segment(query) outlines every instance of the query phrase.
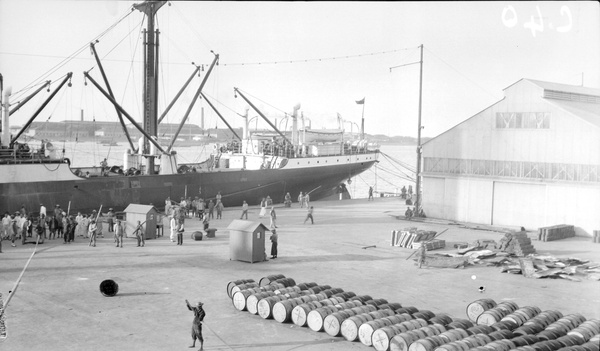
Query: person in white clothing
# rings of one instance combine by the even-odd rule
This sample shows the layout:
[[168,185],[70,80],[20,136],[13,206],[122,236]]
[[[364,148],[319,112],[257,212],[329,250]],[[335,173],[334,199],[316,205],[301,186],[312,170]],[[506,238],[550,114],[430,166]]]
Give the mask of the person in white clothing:
[[170,221],[170,239],[173,243],[177,233],[177,222],[174,215],[172,215]]

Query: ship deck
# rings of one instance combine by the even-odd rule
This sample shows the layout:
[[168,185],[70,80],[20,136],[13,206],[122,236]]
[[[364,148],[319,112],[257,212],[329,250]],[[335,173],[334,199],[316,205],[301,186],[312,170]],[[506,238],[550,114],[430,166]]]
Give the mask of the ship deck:
[[[417,268],[409,257],[414,250],[390,246],[390,231],[413,226],[423,230],[446,231],[440,238],[446,240],[446,252],[454,252],[453,243],[484,239],[499,240],[504,234],[497,231],[471,229],[441,220],[430,219],[420,222],[397,219],[407,208],[399,198],[377,198],[370,203],[366,199],[313,202],[315,224],[303,224],[306,211],[294,203],[292,208],[277,207],[279,242],[278,259],[253,264],[230,260],[227,225],[241,214],[240,208],[226,208],[222,220],[211,220],[211,227],[217,228],[216,237],[192,242],[189,234],[202,226],[197,220],[187,220],[183,247],[169,241],[168,233],[157,239],[146,241],[146,247],[136,247],[135,239],[125,239],[124,249],[114,247],[113,238],[105,234],[94,249],[78,236],[73,244],[65,245],[61,240],[48,240],[38,247],[6,311],[7,339],[0,342],[1,350],[182,350],[191,345],[190,330],[193,314],[186,308],[185,299],[193,303],[202,300],[207,314],[204,325],[205,350],[367,350],[368,346],[287,323],[283,324],[236,310],[226,292],[227,283],[233,280],[251,278],[257,281],[263,276],[282,273],[298,282],[315,282],[369,296],[466,319],[466,306],[477,299],[512,300],[520,306],[537,306],[542,310],[560,310],[563,314],[580,313],[589,319],[600,318],[600,282],[538,279],[503,273],[497,267],[469,266],[464,269]],[[14,248],[4,240],[1,266],[0,291],[5,302],[34,248],[31,243]],[[600,256],[600,245],[591,244],[589,238],[572,238],[553,242],[532,241],[538,253],[595,260]],[[98,286],[106,278],[118,282],[119,292],[115,297],[103,297]],[[258,207],[250,207],[250,220],[258,220]],[[268,217],[261,220],[268,227]]]

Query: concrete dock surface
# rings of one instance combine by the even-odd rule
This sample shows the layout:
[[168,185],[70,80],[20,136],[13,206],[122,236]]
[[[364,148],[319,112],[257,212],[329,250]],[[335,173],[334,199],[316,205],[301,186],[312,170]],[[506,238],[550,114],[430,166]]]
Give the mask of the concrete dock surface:
[[[268,275],[282,274],[298,282],[315,282],[370,296],[460,318],[466,318],[466,306],[477,299],[490,298],[496,301],[511,300],[521,306],[537,306],[542,310],[558,310],[564,314],[581,313],[587,318],[600,318],[600,282],[588,280],[577,282],[561,279],[528,279],[521,275],[501,273],[499,267],[469,266],[463,269],[431,268],[419,269],[409,257],[414,250],[390,246],[390,231],[409,227],[440,232],[447,229],[440,238],[446,240],[446,249],[431,252],[456,252],[453,243],[485,239],[498,240],[504,235],[498,231],[476,230],[447,221],[430,219],[423,222],[407,221],[397,216],[403,216],[406,206],[400,198],[376,198],[375,201],[355,200],[313,202],[315,224],[303,223],[307,212],[294,202],[292,208],[276,207],[279,242],[279,258],[253,264],[230,260],[228,225],[241,214],[241,208],[226,208],[221,220],[211,220],[211,227],[217,228],[216,237],[194,242],[189,236],[202,225],[197,219],[188,219],[182,247],[170,241],[167,227],[163,237],[146,241],[146,247],[136,247],[136,239],[125,239],[124,248],[116,248],[111,234],[105,233],[95,247],[89,247],[86,240],[77,236],[74,243],[64,245],[62,239],[48,240],[38,247],[5,313],[8,337],[0,343],[0,350],[186,350],[191,343],[190,331],[193,314],[186,307],[185,298],[193,304],[202,300],[206,313],[203,328],[205,350],[368,350],[368,346],[287,323],[282,323],[235,309],[226,291],[228,281],[250,278],[256,281]],[[14,247],[4,240],[0,263],[0,291],[5,301],[34,249],[33,243]],[[539,254],[600,261],[600,244],[593,244],[590,239],[577,237],[553,242],[532,241]],[[119,293],[113,297],[104,297],[99,290],[99,283],[110,278],[119,284]],[[268,228],[269,218],[258,218],[259,208],[252,207],[248,219],[263,222]],[[271,245],[267,236],[266,250],[268,257]]]

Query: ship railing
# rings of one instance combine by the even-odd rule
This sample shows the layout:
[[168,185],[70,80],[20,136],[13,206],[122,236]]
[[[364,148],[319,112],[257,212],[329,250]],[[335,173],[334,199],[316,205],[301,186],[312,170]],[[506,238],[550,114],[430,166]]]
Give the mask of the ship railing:
[[0,163],[8,163],[12,164],[25,163],[30,163],[65,162],[66,159],[62,158],[52,158],[45,155],[44,149],[32,150],[27,147],[23,147],[19,146],[21,147],[11,149],[5,148],[0,149]]

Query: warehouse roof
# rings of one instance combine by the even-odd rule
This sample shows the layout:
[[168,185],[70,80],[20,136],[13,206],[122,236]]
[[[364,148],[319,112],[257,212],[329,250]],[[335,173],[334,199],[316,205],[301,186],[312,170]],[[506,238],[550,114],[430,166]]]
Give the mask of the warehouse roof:
[[564,110],[569,113],[586,121],[600,128],[600,106],[597,104],[586,103],[574,101],[566,101],[560,100],[548,99],[547,101],[552,104]]
[[529,81],[537,85],[545,90],[566,92],[571,93],[586,95],[596,96],[600,96],[600,89],[591,88],[587,87],[570,85],[551,82],[548,82],[530,79],[523,78],[502,90],[506,90],[516,84],[523,80]]
[[[545,101],[554,105],[568,113],[576,117],[580,118],[597,127],[600,127],[600,104],[596,101],[600,101],[600,89],[555,83],[523,78],[503,89],[504,92],[511,87],[523,81],[527,81],[541,87],[546,92],[551,92],[551,94],[544,94]],[[478,116],[482,111],[466,119],[424,143],[425,145],[467,121]],[[553,97],[553,93],[562,93],[578,95],[585,97],[582,99],[564,99],[561,97]],[[485,108],[486,110],[505,99],[504,98]],[[587,96],[591,98],[584,98]]]

